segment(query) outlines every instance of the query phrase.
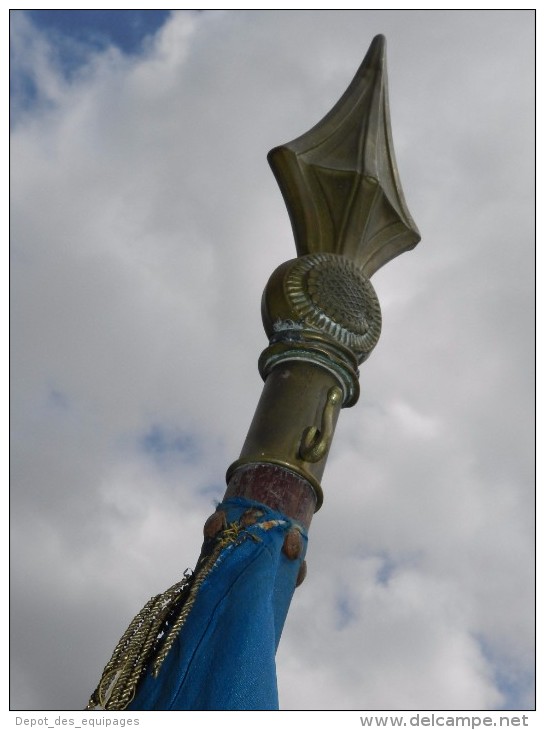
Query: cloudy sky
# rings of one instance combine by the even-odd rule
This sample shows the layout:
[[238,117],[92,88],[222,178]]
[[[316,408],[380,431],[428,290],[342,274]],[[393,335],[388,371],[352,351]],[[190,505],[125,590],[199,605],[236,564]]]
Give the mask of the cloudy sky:
[[311,524],[307,579],[295,594],[277,658],[282,709],[417,710],[531,709],[533,705],[534,531],[534,329],[534,17],[531,11],[313,11],[11,12],[12,130],[11,154],[12,524],[12,710],[69,710],[83,707],[123,630],[148,598],[176,582],[199,555],[203,522],[223,495],[225,469],[238,456],[262,387],[255,363],[266,342],[260,319],[260,294],[271,272],[296,251],[284,202],[266,162],[266,151],[307,131],[332,107],[352,78],[375,33],[387,36],[392,127],[401,181],[423,242],[372,277],[383,311],[383,335],[361,372],[362,398],[342,413],[323,482],[326,502]]

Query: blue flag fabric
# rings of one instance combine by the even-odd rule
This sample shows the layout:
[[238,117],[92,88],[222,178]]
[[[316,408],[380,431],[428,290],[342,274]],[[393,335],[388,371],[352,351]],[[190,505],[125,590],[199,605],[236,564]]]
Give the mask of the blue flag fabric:
[[306,549],[307,536],[299,524],[262,504],[241,498],[231,498],[219,505],[216,511],[224,514],[225,525],[210,541],[206,576],[199,581],[199,564],[195,572],[194,598],[181,627],[163,659],[156,677],[150,662],[137,686],[134,698],[125,708],[130,710],[278,710],[275,654]]

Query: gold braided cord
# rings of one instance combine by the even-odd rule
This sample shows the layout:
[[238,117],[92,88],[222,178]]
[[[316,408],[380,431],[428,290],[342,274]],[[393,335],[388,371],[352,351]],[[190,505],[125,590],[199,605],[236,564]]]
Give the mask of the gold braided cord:
[[187,599],[184,604],[165,640],[153,664],[152,675],[156,678],[166,656],[181,630],[195,602],[199,590],[202,584],[212,569],[220,553],[228,543],[224,541],[220,541],[217,545],[199,572],[194,581]]
[[187,587],[191,581],[191,576],[186,576],[166,591],[151,598],[133,620],[121,638],[104,670],[97,688],[91,697],[86,709],[97,707],[110,710],[120,710],[127,706],[134,696],[137,682],[144,671],[151,652],[161,635],[165,620],[170,612],[174,610],[187,594]]
[[[238,524],[234,523],[229,525],[215,537],[216,543],[211,553],[198,563],[195,573],[188,575],[166,591],[151,598],[132,621],[120,640],[104,670],[98,686],[90,699],[86,709],[124,710],[134,698],[137,686],[161,640],[162,645],[153,661],[152,668],[153,677],[157,676],[165,658],[186,621],[204,581],[216,564],[220,555],[224,549],[234,544],[238,544],[249,537],[259,540]],[[179,613],[171,626],[168,620],[178,609]]]

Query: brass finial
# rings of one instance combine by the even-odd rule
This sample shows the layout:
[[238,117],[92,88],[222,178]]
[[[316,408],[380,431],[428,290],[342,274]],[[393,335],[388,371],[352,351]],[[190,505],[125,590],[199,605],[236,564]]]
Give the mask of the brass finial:
[[262,318],[270,343],[259,359],[259,370],[266,384],[239,460],[229,468],[228,479],[253,465],[268,464],[290,471],[313,486],[317,510],[322,502],[321,478],[340,408],[353,405],[359,397],[358,365],[367,358],[381,336],[381,308],[369,278],[385,263],[418,243],[420,235],[406,205],[397,172],[390,128],[384,36],[376,36],[352,83],[331,111],[312,129],[290,143],[275,148],[267,155],[290,215],[298,257],[281,265],[271,276],[263,294]]
[[386,41],[384,36],[377,35],[350,85],[332,110],[309,131],[291,142],[271,150],[268,159],[282,192],[291,219],[298,256],[320,252],[336,253],[352,259],[368,278],[380,267],[399,254],[414,247],[420,239],[420,234],[407,208],[398,175],[391,135],[386,66]]

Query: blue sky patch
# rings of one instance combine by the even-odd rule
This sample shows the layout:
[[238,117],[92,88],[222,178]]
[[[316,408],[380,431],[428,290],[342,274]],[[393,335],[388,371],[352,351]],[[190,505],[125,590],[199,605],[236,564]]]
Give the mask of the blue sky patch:
[[381,586],[388,587],[393,577],[401,570],[413,568],[417,567],[420,561],[420,556],[418,552],[412,552],[405,551],[402,553],[393,553],[387,550],[370,550],[366,547],[362,547],[361,552],[358,553],[358,557],[364,560],[371,560],[377,563],[374,576],[375,583]]
[[24,11],[38,29],[71,39],[98,50],[114,44],[124,53],[129,54],[139,53],[145,38],[155,33],[166,21],[170,15],[169,10],[32,10]]
[[[164,25],[170,15],[169,10],[11,10],[9,19],[15,23],[23,16],[48,42],[50,50],[50,59],[65,79],[71,80],[77,72],[87,64],[92,56],[114,45],[122,54],[133,55],[142,52],[148,39]],[[10,55],[10,95],[12,102],[12,120],[16,121],[18,114],[33,107],[36,103],[44,100],[38,87],[36,71],[26,57],[22,59],[13,51]]]
[[49,392],[48,397],[48,404],[55,409],[66,410],[68,409],[70,405],[69,400],[65,393],[53,387]]
[[196,440],[193,436],[174,429],[165,428],[158,425],[153,425],[145,434],[141,441],[141,446],[146,454],[153,458],[155,461],[163,463],[167,460],[172,459],[181,459],[188,464],[196,461],[198,457],[198,448]]
[[529,688],[535,687],[535,674],[527,672],[521,672],[518,668],[512,667],[503,659],[499,657],[498,652],[484,636],[479,634],[473,635],[478,644],[483,655],[494,671],[494,683],[503,696],[504,701],[498,709],[504,711],[530,710],[535,709],[535,699],[532,707],[528,704],[533,701],[527,696]]
[[356,620],[357,616],[354,605],[354,601],[348,593],[342,593],[336,597],[335,605],[337,622],[336,620],[336,629],[341,630]]
[[396,562],[386,553],[380,556],[382,562],[376,573],[375,578],[377,583],[381,585],[387,586],[389,582],[397,567]]

